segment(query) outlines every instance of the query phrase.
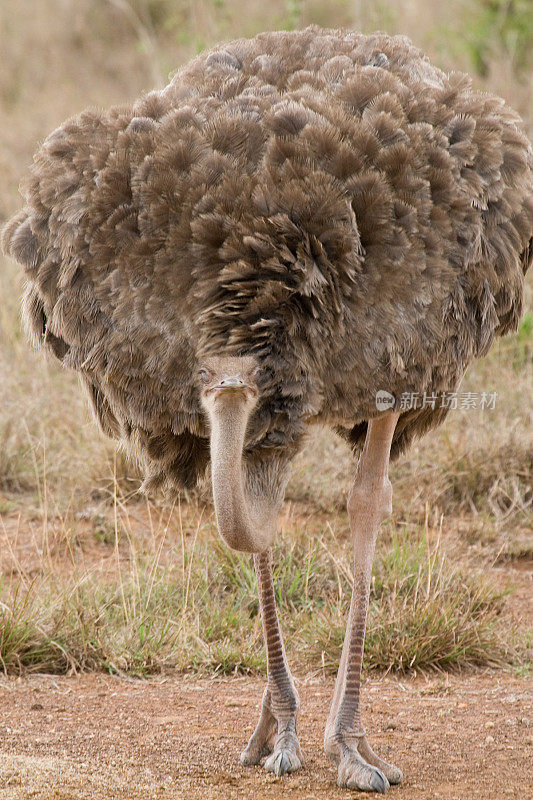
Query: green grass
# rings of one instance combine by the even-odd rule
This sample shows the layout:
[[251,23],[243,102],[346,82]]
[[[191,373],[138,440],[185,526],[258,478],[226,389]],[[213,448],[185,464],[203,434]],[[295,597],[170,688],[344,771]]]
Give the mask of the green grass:
[[[265,662],[254,573],[250,557],[235,553],[197,533],[182,537],[181,553],[162,561],[162,543],[155,555],[149,555],[130,537],[119,558],[116,540],[116,571],[103,577],[97,570],[82,570],[73,576],[46,571],[31,583],[18,582],[0,587],[0,658],[5,672],[33,671],[107,670],[145,676],[170,668],[205,673],[264,672]],[[440,546],[431,546],[427,537],[411,539],[403,532],[394,532],[390,543],[379,550],[374,569],[365,653],[365,668],[400,671],[442,669],[472,665],[504,665],[518,660],[521,644],[505,613],[505,593],[495,590],[483,576],[453,565]],[[316,538],[282,543],[276,547],[274,573],[278,603],[290,657],[300,670],[335,672],[340,654],[351,587],[351,559],[331,542]]]

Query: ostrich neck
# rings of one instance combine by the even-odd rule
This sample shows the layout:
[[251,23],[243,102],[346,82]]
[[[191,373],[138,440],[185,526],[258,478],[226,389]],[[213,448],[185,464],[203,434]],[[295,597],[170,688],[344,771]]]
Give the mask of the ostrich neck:
[[267,549],[275,532],[277,517],[277,508],[268,502],[268,497],[252,496],[247,488],[243,464],[243,447],[250,410],[238,397],[221,398],[211,412],[211,438],[210,442],[211,456],[213,495],[218,528],[221,535],[228,544],[234,549],[252,552],[258,552]]

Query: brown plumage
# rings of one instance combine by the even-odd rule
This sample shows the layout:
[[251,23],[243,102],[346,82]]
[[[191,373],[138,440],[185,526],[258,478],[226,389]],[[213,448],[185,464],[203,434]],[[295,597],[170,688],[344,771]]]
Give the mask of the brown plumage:
[[[26,206],[4,229],[4,249],[25,267],[24,319],[35,340],[44,343],[64,364],[81,372],[103,431],[124,441],[143,461],[149,482],[193,486],[208,461],[207,433],[194,375],[205,353],[255,354],[262,366],[261,400],[249,432],[248,449],[296,452],[308,421],[332,423],[358,444],[375,409],[375,392],[383,388],[393,393],[454,391],[470,360],[486,352],[495,335],[515,329],[521,311],[523,274],[529,263],[533,231],[532,154],[518,117],[501,99],[474,91],[466,75],[439,71],[404,38],[311,29],[297,32],[268,33],[216,47],[182,68],[164,90],[149,93],[131,106],[81,113],[54,130],[39,150],[24,189]],[[417,435],[444,419],[446,410],[425,408],[403,413],[394,435],[393,457]]]

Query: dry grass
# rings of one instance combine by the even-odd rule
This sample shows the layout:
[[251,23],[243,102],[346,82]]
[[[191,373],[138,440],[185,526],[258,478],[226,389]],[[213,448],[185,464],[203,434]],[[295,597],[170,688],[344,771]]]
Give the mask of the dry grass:
[[[264,667],[254,582],[248,561],[219,548],[204,494],[183,509],[183,519],[163,505],[131,503],[139,475],[95,429],[76,378],[27,348],[19,324],[19,274],[14,264],[0,257],[0,534],[4,542],[0,596],[0,655],[5,670],[108,669],[143,674],[171,667],[204,671],[256,670]],[[496,343],[488,357],[472,366],[461,389],[498,393],[495,410],[454,411],[443,426],[420,442],[393,470],[395,519],[384,530],[376,564],[366,656],[367,666],[403,670],[523,661],[524,639],[508,620],[506,601],[491,565],[531,561],[533,457],[533,315],[529,311],[517,336]],[[66,117],[89,105],[103,106],[132,99],[143,90],[164,82],[168,73],[207,44],[269,28],[298,27],[314,22],[406,33],[445,68],[473,69],[472,46],[482,46],[487,63],[477,85],[503,94],[522,114],[533,132],[533,74],[522,67],[504,27],[493,26],[479,39],[478,1],[384,0],[380,3],[304,0],[249,1],[246,15],[236,0],[184,2],[173,0],[36,0],[27,14],[15,0],[0,4],[0,170],[0,223],[18,207],[17,187],[38,141]],[[320,430],[294,464],[284,525],[287,542],[277,552],[277,588],[292,658],[304,669],[333,669],[343,634],[350,576],[345,499],[354,465],[347,447],[330,433]],[[531,309],[533,278],[529,276],[527,306]]]
[[[28,573],[21,562],[15,561],[10,577],[0,589],[0,660],[5,671],[64,671],[94,669],[145,675],[170,668],[186,671],[225,673],[262,670],[265,666],[255,578],[250,556],[230,551],[217,540],[213,522],[197,512],[184,522],[182,514],[153,509],[147,517],[148,528],[135,526],[129,506],[117,511],[114,530],[99,523],[93,534],[107,552],[106,567],[101,560],[89,566],[83,550],[90,553],[89,541],[75,541],[67,523],[59,536],[49,533],[36,560],[37,574]],[[393,530],[379,548],[374,571],[365,658],[366,667],[398,671],[452,668],[476,664],[503,665],[522,660],[525,644],[505,613],[504,592],[495,589],[481,572],[455,567],[428,528],[413,537],[404,530]],[[353,579],[345,547],[322,534],[301,534],[293,525],[291,537],[276,546],[274,575],[277,597],[291,660],[301,671],[334,672],[338,663]],[[67,554],[68,570],[59,553]]]

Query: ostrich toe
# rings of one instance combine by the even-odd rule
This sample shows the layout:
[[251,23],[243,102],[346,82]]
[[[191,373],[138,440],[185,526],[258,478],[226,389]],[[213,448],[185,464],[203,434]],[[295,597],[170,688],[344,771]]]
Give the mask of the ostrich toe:
[[361,738],[358,745],[358,751],[367,762],[371,765],[378,768],[385,776],[390,784],[393,785],[399,784],[402,780],[403,776],[402,772],[399,768],[379,757],[372,749],[368,743],[366,737]]
[[297,771],[302,766],[303,758],[297,736],[292,732],[285,732],[277,737],[272,754],[266,760],[264,766],[265,770],[275,773],[278,777],[287,773],[291,773]]
[[338,768],[338,777],[337,782],[339,787],[384,793],[390,788],[390,784],[387,778],[380,769],[367,763],[356,748],[345,748],[340,760]]
[[241,763],[247,766],[259,764],[262,759],[267,756],[264,766],[265,770],[273,772],[278,776],[297,771],[303,765],[303,758],[296,732],[289,730],[285,730],[276,735],[277,724],[271,725],[261,724],[261,720],[247,746],[240,756]]

